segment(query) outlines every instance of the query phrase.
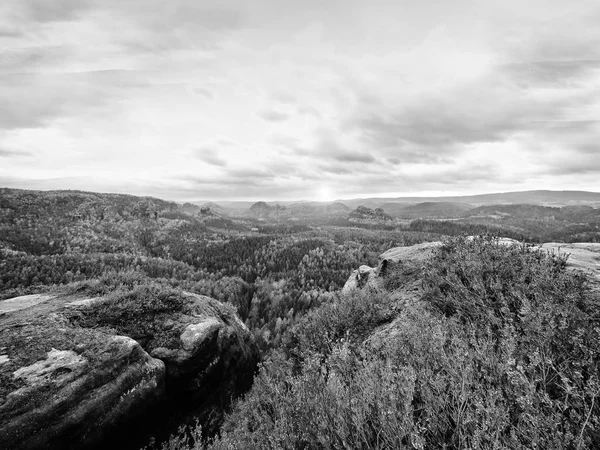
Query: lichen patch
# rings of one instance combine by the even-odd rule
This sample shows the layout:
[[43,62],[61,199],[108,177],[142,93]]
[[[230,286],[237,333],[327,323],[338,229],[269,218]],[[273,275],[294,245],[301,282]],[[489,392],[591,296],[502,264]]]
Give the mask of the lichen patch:
[[71,350],[57,350],[53,348],[49,351],[45,360],[38,361],[31,365],[16,370],[13,374],[13,378],[22,380],[30,385],[41,384],[51,382],[59,383],[68,379],[82,370],[87,365],[87,359]]

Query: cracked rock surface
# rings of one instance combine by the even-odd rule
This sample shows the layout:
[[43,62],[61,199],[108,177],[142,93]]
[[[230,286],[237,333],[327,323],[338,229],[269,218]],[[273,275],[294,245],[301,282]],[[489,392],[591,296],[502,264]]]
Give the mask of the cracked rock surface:
[[173,311],[167,319],[148,325],[152,332],[142,335],[126,335],[118,324],[103,323],[99,325],[85,320],[94,308],[111,307],[109,299],[99,298],[93,302],[71,295],[44,296],[42,301],[22,303],[17,309],[18,300],[7,302],[12,308],[0,316],[0,446],[3,450],[76,448],[81,449],[109,448],[115,445],[134,447],[139,442],[120,439],[148,427],[167,405],[187,406],[208,430],[217,427],[222,419],[223,410],[230,400],[249,388],[258,359],[258,350],[251,334],[231,309],[212,298],[181,292],[180,310]]

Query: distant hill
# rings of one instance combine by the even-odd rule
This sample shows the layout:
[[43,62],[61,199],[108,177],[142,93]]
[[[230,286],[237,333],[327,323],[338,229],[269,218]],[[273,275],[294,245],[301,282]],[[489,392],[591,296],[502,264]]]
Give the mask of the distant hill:
[[260,219],[279,219],[290,216],[290,210],[284,206],[278,204],[270,205],[263,201],[259,201],[254,203],[245,214],[252,217]]
[[[363,206],[373,209],[380,207],[393,216],[397,216],[398,212],[408,206],[429,203],[449,203],[467,205],[474,207],[487,205],[506,204],[528,204],[559,207],[564,206],[577,206],[586,205],[600,207],[600,192],[575,191],[532,190],[526,191],[495,193],[463,196],[415,197],[375,197],[344,199],[339,199],[332,203],[295,201],[278,201],[277,204],[290,208],[297,205],[313,205],[318,211],[320,206],[325,206],[326,210],[332,210],[325,205],[342,205],[350,210],[354,209],[359,206]],[[231,212],[242,214],[253,206],[254,202],[246,201],[219,201],[220,206]],[[274,202],[264,202],[271,206],[275,204]],[[440,207],[432,206],[433,211]],[[426,206],[424,211],[428,211]]]
[[600,208],[594,208],[590,206],[575,206],[553,207],[528,204],[518,204],[514,205],[489,205],[477,207],[470,210],[466,213],[464,217],[473,218],[478,218],[487,217],[497,219],[505,219],[509,218],[516,219],[539,220],[562,220],[574,222],[596,222],[600,221]]
[[262,219],[298,219],[321,218],[333,218],[346,216],[350,210],[346,205],[338,202],[331,203],[317,202],[295,202],[275,203],[262,201],[258,201],[244,208],[239,207],[240,204],[235,204],[239,208],[233,209],[227,208],[223,210],[233,215],[243,217],[248,217]]
[[325,208],[327,212],[345,212],[350,211],[350,208],[344,204],[340,202],[333,202],[335,203],[328,204]]
[[333,203],[329,204],[318,202],[303,202],[289,205],[289,208],[293,216],[298,217],[330,216],[336,216],[345,215],[351,210],[347,206],[341,203]]
[[355,208],[360,205],[372,208],[379,207],[387,203],[404,203],[412,204],[428,202],[463,203],[479,206],[493,204],[534,204],[548,206],[588,205],[593,206],[600,206],[600,192],[578,191],[562,191],[540,190],[483,194],[479,195],[463,196],[433,197],[406,197],[386,198],[378,197],[342,200],[338,200],[352,208]]
[[112,217],[131,218],[154,218],[163,213],[176,211],[178,207],[176,203],[150,197],[141,197],[122,194],[100,193],[70,190],[44,191],[36,191],[6,188],[0,188],[0,209],[22,217],[35,217],[52,216],[64,219],[81,220],[93,219],[102,220]]
[[388,203],[384,203],[378,206],[382,209],[388,214],[395,217],[399,217],[399,213],[404,210],[408,207],[414,205],[414,203],[396,202],[390,202]]
[[223,215],[228,215],[229,211],[225,208],[218,204],[213,202],[207,202],[203,204],[202,203],[201,208],[204,209],[209,208],[209,210],[222,216]]
[[246,226],[231,219],[217,215],[217,214],[212,213],[208,215],[199,214],[197,217],[199,223],[201,223],[207,227],[214,229],[223,230],[230,230],[245,231],[249,229]]
[[180,206],[181,210],[186,213],[191,214],[195,214],[199,212],[200,211],[200,207],[198,205],[187,202]]
[[250,206],[250,210],[253,211],[270,211],[272,207],[265,202],[263,201],[259,201]]
[[396,203],[387,203],[380,206],[387,213],[393,216],[406,219],[429,218],[437,218],[437,219],[462,217],[465,213],[473,208],[472,205],[464,203],[442,202],[424,202],[412,205],[407,205]]
[[363,206],[359,206],[349,214],[349,220],[354,222],[363,223],[376,223],[388,221],[392,221],[392,217],[385,213],[383,209],[379,208],[373,209]]

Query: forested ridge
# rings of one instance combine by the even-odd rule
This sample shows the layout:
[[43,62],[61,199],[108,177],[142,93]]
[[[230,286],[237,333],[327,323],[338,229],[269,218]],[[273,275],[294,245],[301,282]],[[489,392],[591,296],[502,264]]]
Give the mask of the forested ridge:
[[600,242],[600,208],[594,208],[590,206],[573,206],[553,207],[530,204],[513,204],[509,205],[491,205],[474,208],[464,212],[452,220],[433,220],[425,218],[417,218],[410,222],[409,229],[416,231],[454,235],[497,234],[533,243],[554,242]]

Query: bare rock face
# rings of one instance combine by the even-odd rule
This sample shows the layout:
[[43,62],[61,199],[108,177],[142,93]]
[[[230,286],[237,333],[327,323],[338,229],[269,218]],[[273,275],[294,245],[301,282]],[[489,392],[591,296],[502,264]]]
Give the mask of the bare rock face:
[[406,247],[396,247],[388,250],[379,256],[380,263],[379,267],[380,271],[385,271],[386,267],[389,263],[410,262],[417,263],[421,263],[433,256],[435,250],[441,246],[442,242],[437,241],[435,242],[428,242]]
[[2,383],[0,390],[0,449],[46,449],[94,447],[101,439],[105,429],[128,423],[129,418],[158,403],[165,391],[165,367],[163,362],[149,356],[135,340],[122,336],[112,336],[98,331],[69,329],[64,318],[56,313],[42,320],[19,321],[1,331],[0,345],[6,353],[7,361],[0,368]]
[[347,293],[355,289],[364,289],[383,290],[383,280],[387,272],[392,265],[407,264],[412,266],[417,265],[421,265],[434,254],[435,249],[441,246],[442,242],[429,242],[406,247],[397,247],[390,249],[379,256],[379,265],[375,268],[363,265],[357,270],[353,271],[343,287],[342,292]]
[[542,250],[559,255],[564,254],[568,254],[567,264],[568,270],[588,274],[592,283],[592,288],[596,290],[600,290],[600,243],[572,243],[568,244],[562,243],[545,243],[540,246]]
[[26,295],[4,300],[0,302],[0,315],[34,306],[38,304],[49,300],[53,298],[53,295],[35,294]]
[[141,441],[135,430],[151,430],[157,425],[185,411],[199,418],[205,429],[213,431],[219,426],[225,409],[231,400],[250,387],[260,354],[251,334],[232,309],[211,298],[180,292],[177,309],[162,315],[152,312],[135,318],[140,321],[138,328],[131,328],[127,309],[119,316],[119,306],[110,304],[113,298],[80,301],[74,296],[57,296],[43,303],[12,311],[0,316],[0,449],[54,449],[139,448]]
[[177,387],[171,391],[178,405],[184,405],[195,411],[203,424],[204,429],[210,432],[216,431],[223,418],[223,409],[214,405],[224,405],[251,387],[252,379],[259,357],[258,349],[250,332],[237,315],[212,298],[194,294],[187,294],[185,308],[171,320],[164,323],[164,331],[178,334],[178,339],[171,340],[165,345],[161,343],[162,338],[160,334],[144,344],[150,354],[165,363],[167,385]]
[[365,265],[361,265],[358,270],[354,270],[349,277],[344,286],[342,290],[343,293],[347,293],[355,289],[359,289],[363,288],[368,285],[370,287],[377,290],[377,284],[376,280],[377,276],[377,269]]
[[381,208],[372,209],[361,205],[349,214],[348,220],[352,222],[365,223],[379,223],[383,222],[392,221],[392,217],[385,213],[385,211]]

